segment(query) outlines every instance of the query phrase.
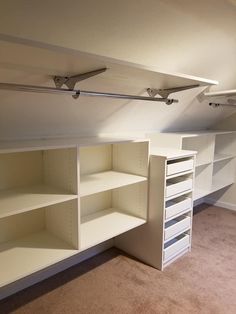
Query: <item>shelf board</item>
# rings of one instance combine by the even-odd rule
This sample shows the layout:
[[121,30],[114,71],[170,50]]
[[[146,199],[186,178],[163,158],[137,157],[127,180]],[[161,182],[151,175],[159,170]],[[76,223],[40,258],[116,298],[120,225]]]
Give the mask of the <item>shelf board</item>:
[[203,189],[195,188],[194,193],[194,201],[195,201],[208,195],[215,192],[220,190],[233,184],[234,184],[234,182],[233,180],[226,182],[214,182],[214,180],[210,189]]
[[81,197],[90,195],[92,194],[101,192],[129,185],[145,181],[147,181],[147,178],[145,177],[129,174],[113,171],[108,171],[104,172],[87,175],[81,176],[80,193]]
[[213,161],[206,161],[199,163],[195,165],[196,169],[198,167],[203,167],[211,164]]
[[174,178],[185,175],[192,174],[195,172],[192,170],[186,170],[188,171],[180,172],[176,173],[172,175],[166,176],[166,180]]
[[[106,87],[106,91],[132,93],[136,94],[145,88],[172,88],[189,85],[197,85],[201,86],[218,85],[217,81],[179,73],[171,72],[164,72],[154,66],[148,66],[117,59],[59,46],[52,45],[37,41],[1,35],[0,40],[1,60],[2,64],[14,65],[14,69],[24,69],[35,75],[22,76],[21,83],[34,85],[40,78],[48,81],[49,85],[53,85],[53,81],[48,79],[50,75],[64,75],[68,76],[103,68],[107,68],[107,71],[95,77],[89,79],[88,82],[84,81],[80,82],[80,88],[83,89],[89,86],[97,90],[101,89],[101,85]],[[20,72],[17,77],[12,74],[6,77],[7,81],[19,79]]]
[[210,97],[219,96],[236,96],[236,89],[232,90],[228,90],[220,91],[210,92],[206,92],[205,91],[204,96]]
[[6,285],[40,270],[75,254],[79,252],[74,249],[67,243],[52,235],[46,231],[42,231],[13,241],[10,241],[0,245],[0,263],[1,267],[0,274],[0,287]]
[[81,251],[103,242],[125,232],[146,223],[146,220],[129,215],[118,211],[118,210],[112,208],[108,209],[83,217],[82,216],[81,233],[81,241],[80,245]]
[[108,144],[106,145],[112,144],[127,143],[144,142],[148,142],[149,140],[144,138],[130,137],[94,136],[89,137],[67,137],[42,139],[13,141],[0,141],[0,153],[9,153],[22,152],[43,150],[56,149],[72,148],[94,146],[101,145]]
[[224,188],[229,186],[233,184],[235,183],[233,182],[235,181],[231,180],[227,182],[218,182],[220,181],[216,182],[214,179],[213,182],[210,193],[208,194],[210,194]]
[[71,194],[61,189],[55,188],[50,186],[40,185],[31,186],[27,187],[4,190],[0,191],[0,218],[1,218],[28,211],[47,206],[70,200],[77,198],[77,195]]
[[165,201],[169,201],[173,199],[177,198],[186,194],[192,193],[194,191],[191,189],[187,190],[186,190],[180,193],[173,195],[170,196],[165,198]]
[[232,155],[220,154],[215,154],[214,158],[214,162],[216,162],[229,159],[232,159],[236,156]]

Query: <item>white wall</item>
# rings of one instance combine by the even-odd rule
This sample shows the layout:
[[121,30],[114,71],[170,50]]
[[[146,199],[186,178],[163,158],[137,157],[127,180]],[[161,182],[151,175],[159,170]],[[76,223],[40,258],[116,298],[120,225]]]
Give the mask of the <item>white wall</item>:
[[[197,1],[181,0],[118,0],[85,0],[56,0],[41,1],[31,0],[0,1],[0,30],[2,34],[24,38],[69,48],[81,50],[147,65],[154,65],[165,71],[174,71],[219,80],[221,84],[215,89],[232,88],[236,86],[236,77],[232,70],[236,68],[236,2],[232,0],[201,0]],[[149,131],[198,129],[205,128],[233,112],[233,109],[209,109],[208,103],[196,97],[203,90],[199,88],[192,91],[183,92],[178,97],[181,103],[168,107],[162,104],[149,103],[113,101],[88,99],[77,102],[66,97],[39,95],[35,96],[17,93],[0,92],[0,138],[31,137],[70,134],[97,134],[103,132],[141,132]],[[40,77],[40,65],[28,70],[19,64],[24,56],[19,56],[18,65],[6,64],[0,60],[1,81],[12,76],[15,82],[27,81],[33,83],[48,84],[44,76]],[[68,63],[68,73],[71,67]]]

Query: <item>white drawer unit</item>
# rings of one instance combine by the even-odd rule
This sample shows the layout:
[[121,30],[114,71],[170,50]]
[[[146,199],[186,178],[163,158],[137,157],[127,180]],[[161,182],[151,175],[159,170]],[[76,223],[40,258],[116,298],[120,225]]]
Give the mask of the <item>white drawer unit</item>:
[[192,220],[193,196],[193,188],[195,172],[195,162],[196,152],[192,151],[165,149],[151,146],[150,168],[149,181],[149,197],[148,224],[141,227],[125,233],[115,239],[116,246],[157,269],[162,270],[178,258],[191,250]]
[[166,202],[165,211],[165,219],[167,220],[172,218],[179,214],[180,214],[187,211],[187,210],[191,210],[192,202],[192,200],[190,196],[182,196],[168,201]]
[[166,173],[167,177],[168,176],[178,173],[182,173],[181,172],[193,170],[194,164],[194,160],[191,158],[186,158],[182,159],[177,159],[171,160],[167,162]]
[[181,177],[177,177],[170,179],[168,179],[166,183],[166,197],[170,197],[174,195],[179,194],[186,191],[191,190],[193,186],[193,179],[187,176],[179,176]]
[[165,242],[166,241],[179,234],[182,232],[189,230],[191,226],[191,217],[183,215],[169,221],[165,223],[164,238]]
[[168,261],[169,259],[173,258],[180,253],[180,252],[190,246],[190,236],[187,234],[182,234],[180,235],[166,243],[164,247],[164,262]]

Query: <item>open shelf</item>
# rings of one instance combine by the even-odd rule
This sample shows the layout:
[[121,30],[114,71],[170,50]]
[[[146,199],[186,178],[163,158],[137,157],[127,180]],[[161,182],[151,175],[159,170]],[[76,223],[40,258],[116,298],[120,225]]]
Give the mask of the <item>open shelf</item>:
[[[93,87],[98,91],[105,87],[108,92],[121,92],[125,90],[129,94],[137,93],[144,89],[149,87],[160,88],[172,88],[189,85],[194,85],[205,86],[218,84],[217,81],[174,72],[166,72],[160,71],[157,67],[144,65],[125,61],[104,56],[100,56],[83,51],[69,49],[69,48],[52,45],[41,42],[39,47],[39,42],[25,39],[23,45],[19,40],[8,37],[8,41],[6,38],[0,40],[1,58],[3,64],[15,65],[13,66],[19,70],[15,80],[23,75],[24,80],[24,84],[29,84],[33,85],[39,80],[39,76],[45,80],[48,80],[50,74],[55,76],[59,73],[63,73],[68,76],[87,72],[93,70],[104,68],[109,70],[87,81],[80,82],[81,88],[92,90]],[[27,69],[31,75],[24,77],[24,69]],[[11,73],[10,79],[14,81],[14,73]],[[40,72],[36,66],[40,64]],[[53,81],[47,82],[52,85]],[[22,70],[22,63],[24,66]]]
[[96,193],[102,192],[108,190],[117,188],[128,185],[133,184],[140,182],[147,181],[146,177],[139,176],[131,174],[124,173],[113,171],[107,171],[105,172],[97,173],[81,176],[80,187],[80,195],[81,197],[90,195]]
[[231,159],[235,157],[234,155],[221,154],[215,153],[214,158],[214,162],[222,161],[224,160]]
[[0,191],[0,218],[1,218],[16,214],[23,212],[25,212],[39,208],[74,199],[76,199],[77,195],[70,194],[65,191],[61,189],[48,186],[44,185],[38,185],[36,186],[32,186],[7,190]]
[[40,270],[79,252],[66,242],[46,231],[42,231],[37,233],[36,233],[1,244],[0,245],[0,264],[1,266],[0,287],[6,285]]
[[120,234],[146,223],[146,220],[124,213],[123,213],[118,210],[111,208],[86,216],[82,218],[81,231],[81,241],[80,246],[82,250],[86,249],[100,243],[112,238]]
[[1,232],[0,243],[0,263],[1,267],[0,286],[3,286],[16,280],[22,278],[57,262],[78,252],[78,210],[77,212],[78,201],[75,199],[64,202],[9,216],[0,219],[0,228]]
[[182,142],[182,149],[193,150],[197,151],[196,160],[196,166],[200,166],[208,164],[212,162],[214,157],[214,135],[210,134],[202,134],[199,136],[188,134],[184,137],[183,135]]

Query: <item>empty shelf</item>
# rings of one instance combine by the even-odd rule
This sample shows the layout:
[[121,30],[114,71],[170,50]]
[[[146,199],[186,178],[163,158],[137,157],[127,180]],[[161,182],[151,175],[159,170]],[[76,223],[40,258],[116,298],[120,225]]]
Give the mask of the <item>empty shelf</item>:
[[213,180],[213,182],[210,193],[209,194],[217,191],[230,185],[234,183],[234,182],[235,181],[231,180],[227,182],[218,182],[215,180]]
[[80,195],[81,197],[90,195],[92,194],[101,192],[129,185],[136,183],[142,182],[147,180],[147,178],[141,176],[113,171],[108,171],[104,172],[87,175],[81,176]]
[[86,216],[82,218],[81,231],[81,250],[84,250],[95,245],[105,241],[125,232],[146,223],[145,219],[138,218],[118,211],[118,210],[111,208]]
[[50,186],[39,185],[35,186],[31,186],[22,188],[18,188],[0,191],[0,218],[1,218],[28,211],[39,208],[70,200],[77,198],[77,195],[71,194],[61,189],[55,188]]
[[215,154],[214,158],[214,162],[225,160],[234,158],[236,156],[231,155],[221,154]]
[[0,245],[0,287],[15,281],[51,265],[79,252],[72,248],[69,244],[50,234],[46,230],[23,238],[8,242]]

